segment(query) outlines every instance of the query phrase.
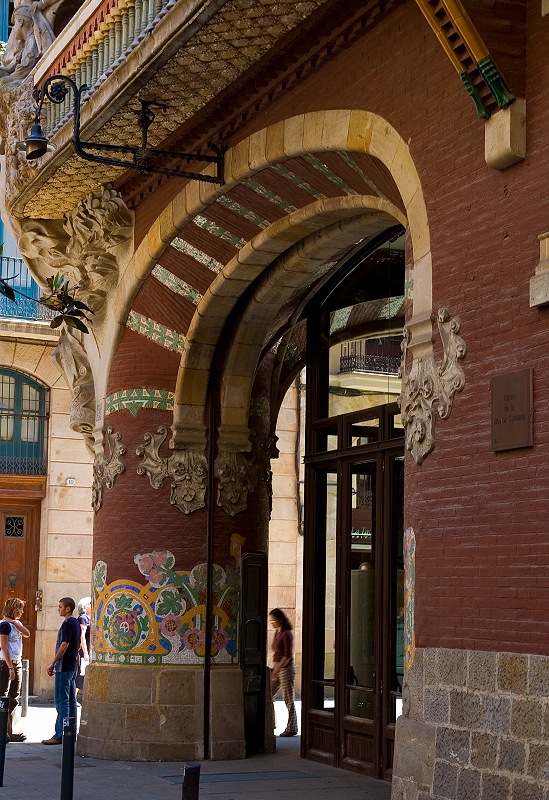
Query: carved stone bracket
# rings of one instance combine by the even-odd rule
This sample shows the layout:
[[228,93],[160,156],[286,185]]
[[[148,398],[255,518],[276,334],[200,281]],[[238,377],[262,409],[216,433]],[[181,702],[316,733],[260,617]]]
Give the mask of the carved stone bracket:
[[145,433],[145,445],[136,449],[137,456],[143,456],[143,462],[137,469],[138,475],[148,475],[151,485],[156,489],[161,488],[166,477],[172,476],[170,503],[178,507],[183,513],[187,514],[204,507],[205,503],[207,468],[207,462],[204,455],[192,451],[175,450],[169,458],[162,458],[159,454],[160,447],[167,437],[167,430],[164,426],[157,428],[157,433]]
[[417,464],[421,464],[425,458],[435,445],[435,403],[439,416],[443,419],[449,418],[452,407],[454,395],[463,389],[465,382],[465,376],[458,362],[466,355],[466,343],[458,335],[461,325],[459,317],[451,317],[447,309],[440,308],[437,315],[438,327],[443,347],[443,359],[438,367],[432,354],[413,357],[410,372],[406,374],[406,362],[410,339],[410,329],[405,328],[402,346],[402,358],[399,376],[402,380],[402,390],[398,401],[400,406],[405,433],[406,446],[412,455]]
[[257,484],[258,474],[256,463],[254,456],[241,452],[226,452],[220,454],[216,461],[216,472],[219,479],[217,504],[221,507],[231,516],[247,508],[248,493],[254,491]]
[[96,313],[96,319],[101,317],[106,305],[105,300],[109,291],[117,284],[120,256],[127,251],[133,237],[133,213],[129,211],[120,195],[110,185],[91,193],[65,214],[63,220],[42,220],[28,219],[13,223],[19,250],[32,272],[43,279],[52,272],[63,272],[69,279],[71,284],[80,286],[79,297]]
[[73,334],[63,331],[60,335],[59,342],[52,355],[52,359],[56,363],[66,379],[72,398],[70,408],[70,429],[83,434],[88,450],[93,454],[95,415],[96,404],[95,397],[94,379],[87,355],[81,344]]
[[96,514],[102,506],[103,502],[103,486],[109,489],[113,488],[117,475],[122,474],[125,470],[125,465],[121,459],[121,456],[125,455],[127,451],[125,446],[121,442],[121,432],[115,433],[110,427],[106,429],[106,436],[110,452],[109,458],[105,459],[102,453],[95,456],[93,471],[92,502],[92,506]]

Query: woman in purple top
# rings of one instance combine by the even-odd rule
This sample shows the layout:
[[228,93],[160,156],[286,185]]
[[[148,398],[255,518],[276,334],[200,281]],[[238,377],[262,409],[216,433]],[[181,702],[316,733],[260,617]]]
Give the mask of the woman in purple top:
[[282,610],[275,608],[269,614],[270,625],[276,630],[272,646],[273,654],[273,666],[271,674],[272,682],[272,699],[282,689],[283,697],[289,715],[286,729],[279,735],[283,737],[295,736],[298,732],[297,716],[295,706],[295,694],[294,690],[295,676],[295,665],[293,655],[293,638],[292,625]]

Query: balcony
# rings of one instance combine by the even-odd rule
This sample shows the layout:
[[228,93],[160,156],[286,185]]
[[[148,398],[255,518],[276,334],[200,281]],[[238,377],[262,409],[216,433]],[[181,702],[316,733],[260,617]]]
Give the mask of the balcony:
[[367,373],[376,373],[388,375],[397,375],[401,363],[400,348],[400,339],[392,337],[382,340],[356,340],[342,345],[339,363],[339,374],[362,372]]
[[[6,211],[15,219],[60,219],[92,191],[109,182],[115,183],[130,208],[167,178],[156,178],[112,165],[93,165],[76,157],[72,144],[72,101],[68,95],[62,105],[46,104],[42,120],[44,131],[55,147],[30,166],[17,144],[29,134],[34,113],[33,90],[55,74],[67,75],[79,86],[89,86],[82,98],[80,131],[84,141],[116,146],[140,147],[142,143],[135,112],[139,110],[139,97],[153,103],[156,118],[149,131],[149,145],[171,151],[211,154],[210,141],[224,146],[231,133],[217,105],[221,96],[229,118],[243,104],[247,106],[260,89],[266,95],[273,79],[288,71],[288,56],[279,57],[278,46],[281,40],[292,44],[292,59],[300,60],[306,37],[301,43],[301,23],[325,6],[325,0],[297,3],[293,0],[265,0],[255,3],[215,0],[86,0],[49,46],[22,85],[14,84],[17,94],[12,113],[0,126],[0,132],[9,144],[6,172]],[[184,167],[192,172],[212,169],[191,161]],[[250,88],[244,93],[241,79],[249,74]],[[160,166],[172,167],[168,155]],[[261,63],[260,76],[252,71]],[[252,103],[248,114],[258,113]]]
[[56,314],[37,302],[41,292],[40,288],[31,276],[23,260],[18,258],[0,257],[0,277],[8,282],[15,292],[16,296],[15,302],[0,294],[0,318],[13,320],[42,321],[51,320]]

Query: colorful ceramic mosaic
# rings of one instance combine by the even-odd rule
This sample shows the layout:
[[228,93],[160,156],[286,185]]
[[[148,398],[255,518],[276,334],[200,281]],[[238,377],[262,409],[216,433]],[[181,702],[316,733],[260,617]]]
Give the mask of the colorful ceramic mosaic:
[[405,530],[404,537],[404,562],[405,574],[404,597],[404,621],[405,653],[404,666],[406,670],[410,669],[413,663],[415,655],[415,630],[414,613],[415,591],[415,559],[416,543],[414,529],[410,527]]
[[287,213],[290,213],[296,211],[296,207],[270,190],[252,179],[248,179],[243,182],[243,185],[256,193],[260,196],[282,209]]
[[240,249],[247,244],[247,240],[228,230],[213,221],[202,215],[196,215],[193,220],[193,224],[222,240],[227,242],[235,247]]
[[[123,578],[107,584],[107,565],[101,561],[96,563],[93,575],[94,605],[94,623],[92,627],[93,659],[97,662],[140,666],[163,665],[190,665],[203,664],[206,651],[206,594],[207,564],[199,564],[188,572],[176,570],[174,553],[164,549],[136,555],[134,561],[148,581],[145,585]],[[228,566],[225,570],[218,565],[212,565],[212,599],[213,625],[210,647],[212,662],[219,664],[238,663],[238,631],[240,584],[240,566]],[[243,537],[235,536],[231,543],[231,552],[239,565]]]
[[222,270],[223,264],[177,236],[172,242],[173,247],[209,269],[216,274]]
[[182,352],[185,340],[184,336],[160,324],[149,318],[135,312],[131,310],[126,325],[132,330],[144,336],[157,344],[171,351]]
[[198,305],[203,296],[193,287],[164,268],[157,264],[152,271],[152,275],[160,282],[173,292],[180,295],[193,304]]
[[175,394],[166,390],[142,388],[133,388],[119,391],[107,397],[105,403],[105,414],[108,415],[120,411],[127,410],[135,417],[140,409],[151,409],[164,411],[173,409],[174,400]]

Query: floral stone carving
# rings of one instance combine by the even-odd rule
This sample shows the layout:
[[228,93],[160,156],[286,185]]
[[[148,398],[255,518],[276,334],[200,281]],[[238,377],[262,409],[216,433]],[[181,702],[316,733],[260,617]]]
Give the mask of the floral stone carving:
[[257,484],[257,470],[254,457],[241,452],[228,452],[219,455],[216,465],[219,481],[217,502],[231,517],[247,508],[247,501],[248,493],[254,491]]
[[406,373],[406,360],[411,337],[410,329],[405,327],[402,349],[402,357],[399,375],[402,380],[402,388],[399,402],[405,433],[406,446],[412,455],[417,464],[421,464],[435,444],[435,403],[441,419],[449,418],[452,407],[454,395],[463,389],[465,382],[465,376],[458,362],[466,355],[466,345],[463,339],[458,335],[461,325],[459,317],[451,317],[447,309],[440,308],[437,315],[438,327],[443,347],[443,359],[438,367],[433,355],[413,357],[410,372]]
[[59,343],[51,356],[65,377],[72,397],[70,408],[70,426],[73,431],[80,432],[84,437],[88,448],[93,454],[93,433],[95,425],[95,390],[92,370],[86,352],[76,337],[69,332],[61,331]]
[[27,219],[15,222],[18,248],[33,273],[44,278],[52,272],[62,272],[69,278],[70,284],[79,286],[79,298],[89,306],[99,318],[106,305],[105,301],[108,293],[117,283],[120,257],[129,250],[133,235],[133,214],[126,206],[121,196],[110,185],[90,193],[60,220],[43,220]]
[[207,462],[205,456],[191,451],[174,451],[170,457],[162,458],[159,454],[160,447],[167,437],[167,429],[163,425],[157,429],[157,433],[145,433],[145,445],[136,449],[137,456],[143,456],[143,462],[137,469],[138,475],[148,475],[152,486],[157,489],[161,488],[166,477],[172,476],[170,503],[178,507],[183,513],[187,514],[204,507],[205,503],[207,468]]
[[121,442],[121,433],[114,433],[113,429],[110,427],[106,429],[106,436],[110,452],[109,458],[105,459],[103,454],[98,454],[95,459],[93,470],[92,501],[92,506],[96,514],[102,506],[103,502],[103,486],[109,489],[113,488],[117,476],[125,471],[125,465],[121,459],[121,456],[125,455],[127,451],[125,446]]

